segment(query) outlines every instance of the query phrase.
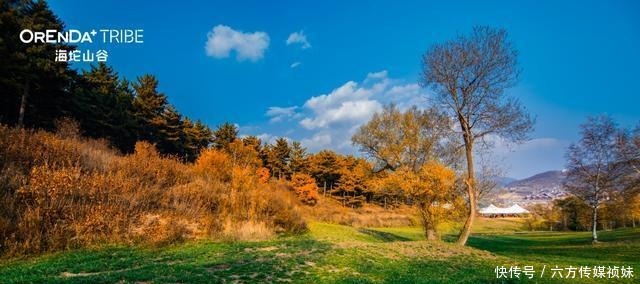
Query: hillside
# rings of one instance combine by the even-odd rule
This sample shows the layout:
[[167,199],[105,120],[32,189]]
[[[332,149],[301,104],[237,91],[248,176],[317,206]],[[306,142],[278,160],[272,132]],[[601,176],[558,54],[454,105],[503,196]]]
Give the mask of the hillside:
[[[536,174],[530,177],[518,180],[514,180],[505,184],[496,190],[486,198],[485,202],[505,205],[509,205],[516,203],[524,205],[536,203],[546,203],[558,198],[562,198],[568,195],[562,188],[562,183],[565,177],[565,172],[554,170]],[[502,178],[500,181],[509,180],[509,178]]]
[[530,177],[523,179],[513,181],[505,185],[508,188],[516,189],[519,188],[535,188],[539,189],[548,188],[554,188],[560,186],[565,177],[565,173],[562,171],[552,170],[554,171],[548,171],[536,174]]

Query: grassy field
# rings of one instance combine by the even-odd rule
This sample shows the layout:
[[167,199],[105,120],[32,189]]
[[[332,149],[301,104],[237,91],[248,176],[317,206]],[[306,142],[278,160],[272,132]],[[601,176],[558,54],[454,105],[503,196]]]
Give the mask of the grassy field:
[[[420,228],[410,227],[384,228],[359,228],[321,223],[311,223],[309,233],[301,236],[282,237],[271,241],[228,243],[201,241],[160,248],[138,247],[110,247],[92,250],[81,250],[46,255],[33,258],[0,261],[0,283],[102,283],[125,282],[181,283],[286,282],[313,283],[378,283],[382,282],[405,283],[461,282],[468,283],[506,282],[496,280],[494,269],[498,265],[532,265],[539,269],[544,265],[564,267],[586,265],[626,265],[640,270],[640,229],[625,229],[601,233],[602,244],[591,246],[588,233],[521,233],[518,221],[501,220],[497,221],[481,219],[468,247],[460,247],[444,242],[428,242],[423,240]],[[511,230],[499,225],[499,234],[491,235],[495,222],[506,222],[512,225]],[[542,278],[537,275],[533,282],[556,282],[547,275]],[[590,282],[570,278],[567,283]]]

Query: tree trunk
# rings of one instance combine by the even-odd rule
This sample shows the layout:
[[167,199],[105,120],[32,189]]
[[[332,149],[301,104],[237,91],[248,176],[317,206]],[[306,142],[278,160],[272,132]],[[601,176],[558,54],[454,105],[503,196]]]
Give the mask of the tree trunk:
[[595,205],[597,206],[593,206],[593,210],[592,214],[593,218],[592,227],[592,241],[593,243],[597,243],[598,242],[597,237],[597,207],[599,206]]
[[435,225],[435,222],[432,221],[431,216],[428,210],[425,206],[429,206],[425,204],[418,204],[421,220],[422,226],[423,224],[423,229],[425,234],[425,238],[428,240],[438,240],[439,238]]
[[22,128],[24,123],[24,117],[26,110],[26,105],[27,99],[29,92],[29,84],[28,80],[25,79],[25,84],[23,88],[23,93],[21,99],[20,107],[19,110],[19,114],[17,124],[18,128]]
[[326,180],[324,180],[323,192],[323,196],[326,196],[326,189],[327,187]]
[[472,227],[475,219],[477,203],[477,197],[475,189],[475,178],[473,160],[473,142],[469,136],[471,134],[466,134],[465,141],[465,145],[467,164],[467,174],[468,174],[466,182],[467,190],[469,201],[469,211],[468,216],[457,240],[457,244],[461,245],[465,245],[471,232]]

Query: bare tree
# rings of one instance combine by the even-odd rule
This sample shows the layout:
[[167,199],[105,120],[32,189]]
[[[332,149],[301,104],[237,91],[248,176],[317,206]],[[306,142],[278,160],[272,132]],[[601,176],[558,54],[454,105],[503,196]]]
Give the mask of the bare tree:
[[459,129],[451,130],[461,134],[465,150],[467,175],[465,182],[467,189],[469,208],[469,214],[458,239],[458,244],[465,245],[475,219],[478,195],[475,178],[473,153],[475,142],[488,135],[496,135],[515,142],[525,141],[527,133],[533,128],[533,121],[526,113],[524,109],[516,99],[506,96],[504,90],[514,85],[518,78],[517,53],[511,42],[507,40],[506,30],[487,27],[475,27],[469,36],[461,35],[452,40],[432,46],[423,56],[423,67],[422,82],[425,87],[430,87],[435,91],[438,102],[443,105],[459,123]]
[[622,130],[619,135],[616,148],[617,150],[618,158],[627,168],[626,185],[628,186],[627,190],[633,190],[638,191],[640,186],[640,122],[633,131]]
[[587,203],[591,207],[592,223],[592,241],[597,243],[597,231],[598,207],[608,198],[612,191],[620,189],[620,178],[625,174],[625,165],[618,160],[617,146],[620,135],[616,125],[609,116],[597,116],[589,117],[585,123],[581,125],[581,139],[576,143],[569,146],[566,156],[567,160],[567,175],[564,186],[570,192]]

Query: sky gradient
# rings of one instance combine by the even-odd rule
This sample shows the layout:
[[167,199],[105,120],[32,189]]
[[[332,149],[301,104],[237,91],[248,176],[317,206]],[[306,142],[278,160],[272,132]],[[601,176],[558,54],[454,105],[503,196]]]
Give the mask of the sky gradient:
[[519,82],[508,94],[517,97],[537,120],[531,141],[521,145],[510,146],[497,142],[495,159],[503,164],[506,177],[523,178],[545,170],[560,169],[564,166],[564,152],[569,143],[578,139],[578,126],[588,115],[609,114],[624,127],[633,127],[640,121],[640,95],[637,87],[640,59],[640,3],[635,1],[596,2],[592,1],[469,1],[451,3],[419,1],[376,1],[343,3],[348,1],[284,1],[276,3],[261,1],[220,1],[185,1],[154,5],[144,1],[111,2],[49,1],[50,6],[69,28],[82,30],[104,28],[144,29],[144,45],[107,45],[110,54],[108,63],[129,80],[146,73],[157,75],[160,88],[180,112],[194,119],[200,119],[212,127],[226,121],[237,123],[243,135],[258,135],[266,140],[282,136],[301,141],[312,151],[328,148],[345,153],[356,153],[349,139],[354,130],[384,104],[393,102],[402,107],[429,103],[429,91],[418,86],[421,56],[430,45],[470,31],[475,24],[506,28],[519,53],[519,64],[522,71]]

